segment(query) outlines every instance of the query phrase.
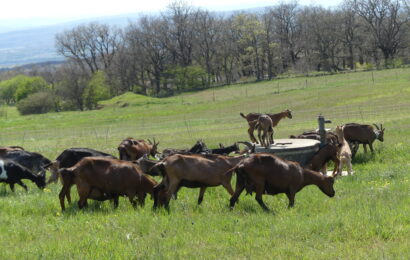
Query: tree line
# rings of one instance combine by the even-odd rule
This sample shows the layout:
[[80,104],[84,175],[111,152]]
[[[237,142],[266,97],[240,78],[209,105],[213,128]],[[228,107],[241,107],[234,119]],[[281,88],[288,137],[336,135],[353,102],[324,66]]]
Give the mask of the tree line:
[[67,106],[76,109],[94,109],[99,100],[129,91],[145,95],[164,96],[186,91],[233,83],[246,79],[262,80],[271,79],[286,73],[336,72],[346,70],[396,67],[410,62],[410,6],[408,0],[345,0],[336,8],[324,8],[320,6],[302,6],[295,2],[286,2],[255,12],[242,11],[227,15],[222,13],[214,13],[191,6],[182,1],[172,2],[165,11],[157,15],[144,16],[122,29],[104,24],[94,23],[79,26],[56,35],[55,44],[57,52],[68,61],[60,65],[29,71],[34,76],[42,76],[48,83],[53,91]]

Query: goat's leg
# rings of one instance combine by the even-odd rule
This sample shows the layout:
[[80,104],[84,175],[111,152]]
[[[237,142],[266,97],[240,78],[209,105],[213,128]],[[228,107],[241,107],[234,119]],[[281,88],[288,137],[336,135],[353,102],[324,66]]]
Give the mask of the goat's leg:
[[374,152],[374,151],[372,143],[370,142],[369,144],[370,150],[373,154]]
[[198,205],[200,205],[202,203],[205,191],[206,191],[206,187],[200,187],[200,191],[198,199],[198,203],[197,201]]
[[243,178],[239,177],[237,177],[237,179],[235,191],[230,200],[230,207],[232,210],[234,206],[238,199],[240,195],[243,191],[245,188],[245,183]]
[[250,138],[252,142],[256,143],[257,141],[254,135],[254,129],[255,131],[254,126],[255,125],[250,125],[248,129],[248,133]]
[[293,191],[291,190],[286,193],[286,194],[289,200],[288,208],[292,208],[294,205],[295,194],[297,194]]
[[256,185],[255,183],[256,189],[256,194],[255,198],[256,200],[259,204],[265,211],[269,211],[269,209],[265,204],[262,199],[262,195],[265,189],[264,184],[262,183],[257,183]]
[[261,131],[262,130],[258,129],[258,134],[259,144],[263,146],[263,140],[261,138]]
[[114,196],[113,194],[114,209],[118,208],[119,202],[119,197],[116,193]]
[[12,192],[16,192],[15,191],[14,183],[9,183],[10,188]]
[[59,194],[60,205],[63,211],[65,210],[65,200],[64,202],[66,194],[69,188],[67,185],[63,185],[63,186]]
[[344,160],[343,156],[341,159],[340,157],[340,161],[337,173],[337,175],[341,175],[342,173],[344,161]]
[[28,189],[27,186],[20,180],[19,179],[16,183],[23,187],[27,193]]
[[367,149],[366,144],[363,144],[364,153],[367,153]]
[[347,161],[348,173],[350,175],[354,174],[353,173],[351,159],[349,158],[347,158],[346,163]]
[[70,184],[67,189],[65,193],[66,198],[67,198],[68,203],[71,203],[71,187],[74,186]]
[[87,205],[87,198],[91,191],[91,187],[88,185],[80,185],[82,186],[77,185],[77,188],[79,196],[78,207],[81,209],[85,206]]
[[180,181],[178,180],[169,180],[169,184],[168,188],[166,192],[165,204],[165,208],[169,211],[169,202],[172,196],[178,188]]
[[340,160],[339,159],[335,159],[333,160],[334,164],[334,168],[332,174],[332,176],[336,176],[335,175],[338,169],[340,162]]
[[145,204],[146,193],[142,191],[138,192],[138,201],[141,207],[143,207]]

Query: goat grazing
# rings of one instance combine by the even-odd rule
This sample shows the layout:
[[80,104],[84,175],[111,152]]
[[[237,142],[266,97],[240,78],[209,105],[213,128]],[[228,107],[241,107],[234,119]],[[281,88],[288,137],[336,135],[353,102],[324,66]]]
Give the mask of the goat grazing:
[[329,161],[333,161],[334,163],[334,167],[333,171],[332,176],[337,172],[339,165],[340,162],[338,157],[339,153],[340,145],[329,142],[323,147],[315,154],[307,165],[306,168],[314,171],[321,171],[325,176],[327,173],[327,169],[326,165]]
[[[126,196],[134,207],[137,205],[133,198],[137,195],[139,203],[143,207],[147,192],[153,196],[153,187],[158,184],[152,179],[144,174],[130,162],[115,159],[99,157],[86,157],[72,167],[61,169],[62,176],[73,175],[73,180],[77,187],[79,198],[78,205],[80,209],[87,205],[87,198],[99,200],[114,199],[114,208],[118,207],[118,202],[119,196]],[[60,198],[60,203],[64,211],[64,197]]]
[[[384,133],[385,129],[381,123],[379,128],[375,123],[376,130],[370,125],[365,125],[354,123],[348,123],[343,126],[344,136],[347,142],[352,144],[356,143],[359,144],[363,144],[363,148],[365,153],[367,153],[367,149],[366,145],[369,145],[371,152],[374,152],[373,147],[373,143],[376,139],[382,142],[384,141]],[[353,149],[356,150],[358,149]]]
[[152,143],[148,138],[148,142],[144,140],[137,140],[133,138],[130,137],[123,140],[118,147],[119,155],[120,160],[124,160],[129,161],[137,160],[143,156],[145,154],[151,155],[151,156],[155,157],[158,152],[157,153],[157,149],[160,142],[156,142],[154,138]]
[[7,160],[0,159],[0,182],[3,182],[9,184],[11,190],[14,192],[14,186],[16,183],[23,187],[27,192],[27,186],[20,180],[24,179],[28,179],[35,183],[39,189],[44,189],[45,185],[45,174],[43,173],[36,175],[26,168],[15,162]]
[[337,173],[337,175],[341,175],[342,171],[344,165],[347,165],[348,169],[348,175],[353,174],[351,159],[352,159],[352,153],[349,145],[347,141],[345,140],[344,135],[344,127],[342,126],[337,126],[335,131],[338,138],[338,140],[341,146],[340,147],[338,156],[340,163],[339,162],[339,167]]
[[[249,125],[248,132],[249,135],[252,142],[256,143],[257,141],[254,135],[255,126],[257,122],[257,119],[263,114],[257,113],[250,113],[245,116],[243,113],[240,113],[241,116],[246,119]],[[290,119],[292,118],[292,115],[291,110],[288,109],[284,111],[276,114],[265,114],[267,115],[271,118],[272,122],[272,127],[276,127],[280,120],[286,117]]]
[[233,208],[243,190],[246,188],[248,193],[256,192],[255,198],[261,207],[267,211],[269,210],[261,198],[263,193],[273,195],[281,193],[285,193],[289,200],[289,207],[293,207],[294,203],[295,194],[308,185],[317,185],[321,191],[330,197],[334,197],[335,193],[333,187],[334,181],[333,177],[325,176],[315,171],[302,168],[298,163],[282,159],[272,154],[265,153],[251,154],[250,157],[246,158],[235,167],[227,172],[236,171],[237,175],[237,179],[235,192],[230,200],[230,207]]

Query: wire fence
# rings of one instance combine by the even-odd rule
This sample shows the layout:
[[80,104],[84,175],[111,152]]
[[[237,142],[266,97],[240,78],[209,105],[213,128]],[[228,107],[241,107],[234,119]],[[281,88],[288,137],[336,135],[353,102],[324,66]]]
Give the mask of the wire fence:
[[[129,136],[142,139],[155,138],[165,145],[173,145],[177,142],[180,147],[190,146],[196,140],[201,138],[214,144],[220,142],[226,143],[241,140],[247,140],[247,123],[240,115],[217,116],[212,114],[196,118],[181,117],[169,119],[165,118],[157,119],[153,122],[143,124],[136,122],[124,124],[107,124],[99,127],[89,126],[66,128],[31,130],[9,130],[0,132],[0,145],[17,145],[26,146],[37,151],[52,154],[64,147],[82,147],[89,146],[111,152],[116,152],[116,145],[123,139]],[[387,123],[405,117],[410,117],[410,104],[395,104],[380,106],[349,106],[326,108],[315,108],[299,111],[293,111],[294,116],[292,120],[286,119],[275,128],[275,135],[282,138],[294,134],[299,134],[302,130],[317,129],[317,116],[320,114],[332,120],[332,126],[349,122],[368,123]]]

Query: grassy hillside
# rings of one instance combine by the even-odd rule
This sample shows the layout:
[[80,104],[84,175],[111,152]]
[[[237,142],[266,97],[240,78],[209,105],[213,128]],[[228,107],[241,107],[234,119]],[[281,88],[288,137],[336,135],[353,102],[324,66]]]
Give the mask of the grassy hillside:
[[[295,208],[288,211],[286,196],[265,196],[266,203],[274,213],[264,213],[251,195],[241,197],[240,202],[232,212],[227,209],[229,196],[222,187],[208,189],[202,206],[195,206],[199,190],[182,189],[177,201],[171,201],[171,214],[162,211],[155,213],[151,211],[152,201],[148,200],[145,208],[134,210],[126,199],[120,199],[120,207],[115,211],[109,203],[92,202],[87,210],[79,211],[74,203],[64,214],[60,210],[57,196],[61,185],[51,185],[43,193],[30,184],[28,194],[18,186],[13,194],[8,187],[0,187],[0,250],[4,259],[39,258],[60,259],[65,258],[245,258],[270,259],[283,258],[352,259],[375,258],[406,258],[410,253],[410,178],[408,174],[410,145],[410,68],[374,72],[365,72],[310,78],[296,78],[232,86],[159,99],[140,96],[128,93],[103,103],[104,108],[98,111],[53,113],[45,115],[19,116],[14,108],[0,108],[0,145],[22,145],[28,150],[40,152],[53,159],[63,150],[70,147],[88,147],[116,154],[118,144],[124,137],[155,138],[160,141],[160,148],[172,147],[181,148],[188,147],[201,137],[210,147],[216,147],[219,142],[227,144],[240,140],[247,140],[246,123],[238,112],[278,112],[287,108],[292,109],[295,118],[282,120],[275,132],[275,138],[286,137],[317,126],[317,115],[322,114],[333,121],[332,126],[346,122],[381,123],[386,127],[385,143],[377,142],[375,155],[364,155],[361,149],[353,164],[356,175],[338,179],[335,185],[336,196],[330,200],[315,187],[308,187],[297,194]],[[76,201],[76,188],[72,192]]]

